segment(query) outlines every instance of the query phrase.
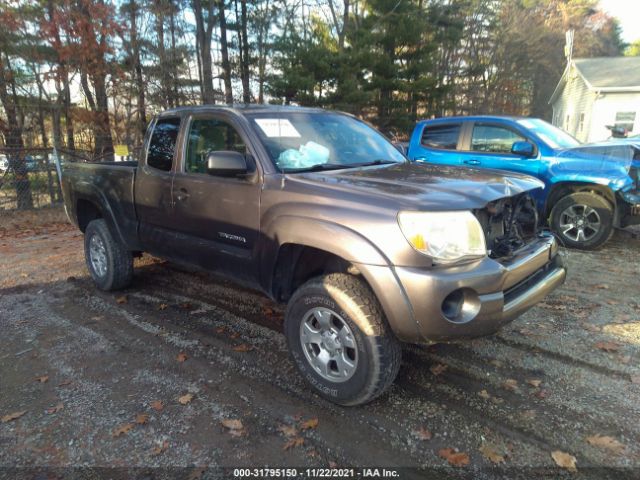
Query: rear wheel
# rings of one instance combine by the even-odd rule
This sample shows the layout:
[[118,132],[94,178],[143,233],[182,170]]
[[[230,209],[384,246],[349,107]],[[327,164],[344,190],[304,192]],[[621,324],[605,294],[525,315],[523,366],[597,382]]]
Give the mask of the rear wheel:
[[285,317],[285,334],[294,362],[308,383],[322,396],[335,403],[343,405],[358,405],[371,401],[385,391],[395,379],[399,369],[401,357],[401,349],[398,341],[390,330],[378,301],[368,286],[360,278],[347,274],[335,273],[312,279],[299,288],[290,300]]
[[131,252],[120,242],[113,238],[104,219],[91,220],[86,229],[84,242],[85,250],[85,256],[87,267],[94,282],[99,289],[107,291],[121,289],[130,285],[133,275],[133,257]]
[[584,250],[599,248],[613,235],[613,218],[614,214],[612,205],[602,196],[589,192],[575,192],[560,199],[553,208],[551,212],[551,226],[565,246]]

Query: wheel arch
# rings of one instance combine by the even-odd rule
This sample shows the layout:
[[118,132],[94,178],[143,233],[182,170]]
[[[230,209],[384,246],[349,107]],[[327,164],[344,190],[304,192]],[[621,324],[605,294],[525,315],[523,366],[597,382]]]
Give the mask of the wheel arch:
[[544,218],[549,220],[553,208],[558,201],[565,196],[573,193],[582,192],[587,192],[596,194],[602,197],[610,203],[614,212],[614,219],[616,210],[616,201],[614,192],[606,185],[592,183],[571,181],[562,181],[552,185],[547,196],[545,203]]

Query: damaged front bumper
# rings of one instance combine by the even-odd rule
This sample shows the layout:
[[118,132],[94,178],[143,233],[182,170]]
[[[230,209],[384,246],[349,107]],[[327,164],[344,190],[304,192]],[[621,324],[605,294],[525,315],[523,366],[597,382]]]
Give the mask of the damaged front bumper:
[[[455,267],[425,269],[408,267],[390,267],[397,284],[395,289],[393,279],[385,276],[379,271],[372,287],[380,299],[391,326],[398,337],[405,342],[419,343],[475,337],[491,334],[529,309],[562,284],[566,277],[566,269],[560,256],[554,237],[549,234],[542,234],[507,260],[502,261],[487,257],[479,261]],[[381,281],[384,285],[375,285]]]

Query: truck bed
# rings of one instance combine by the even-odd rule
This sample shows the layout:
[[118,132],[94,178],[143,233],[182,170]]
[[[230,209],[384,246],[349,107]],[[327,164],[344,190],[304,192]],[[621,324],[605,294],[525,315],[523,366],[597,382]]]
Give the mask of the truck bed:
[[98,205],[103,210],[100,215],[108,221],[121,238],[124,243],[133,248],[138,244],[138,222],[135,208],[134,191],[137,162],[70,162],[64,164],[62,170],[62,186],[65,205],[71,219],[82,231],[95,212],[88,211],[83,207],[84,203]]

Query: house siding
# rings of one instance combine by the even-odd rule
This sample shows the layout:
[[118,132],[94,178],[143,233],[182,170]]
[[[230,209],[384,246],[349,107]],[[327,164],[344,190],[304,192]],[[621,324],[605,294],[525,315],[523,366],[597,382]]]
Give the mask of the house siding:
[[605,127],[608,125],[614,125],[616,120],[616,114],[620,112],[635,112],[635,119],[633,129],[628,135],[635,135],[640,134],[640,93],[602,93],[597,96],[592,108],[592,115],[594,119],[592,123],[587,141],[601,141],[610,138],[611,132]]
[[556,126],[566,131],[581,141],[588,141],[592,127],[592,107],[595,100],[595,93],[589,90],[588,86],[573,64],[566,73],[566,82],[562,91],[557,97],[553,104],[553,119],[552,123]]

